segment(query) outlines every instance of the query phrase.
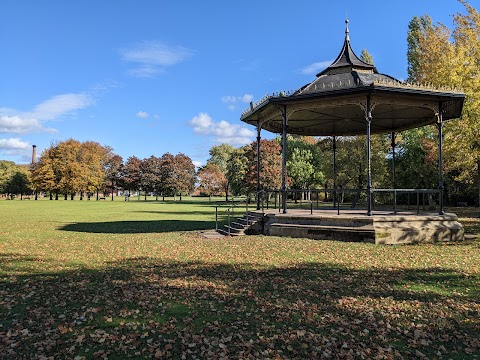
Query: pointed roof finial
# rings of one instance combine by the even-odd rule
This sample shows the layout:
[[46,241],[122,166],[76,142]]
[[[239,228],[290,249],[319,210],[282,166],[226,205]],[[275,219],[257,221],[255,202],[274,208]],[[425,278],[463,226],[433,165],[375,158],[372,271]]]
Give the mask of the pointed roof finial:
[[349,37],[349,32],[348,25],[349,21],[347,17],[345,21],[346,27],[345,34],[346,36],[346,40],[350,41],[348,40],[350,40]]

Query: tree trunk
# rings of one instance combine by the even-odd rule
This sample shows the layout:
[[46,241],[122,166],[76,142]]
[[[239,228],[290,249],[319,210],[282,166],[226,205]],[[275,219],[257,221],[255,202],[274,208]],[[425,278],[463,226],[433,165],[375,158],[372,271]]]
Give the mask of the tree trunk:
[[99,198],[99,192],[97,189],[96,194],[96,199],[98,202]]
[[81,191],[80,194],[80,199],[82,202],[83,198],[83,191]]
[[112,179],[112,189],[111,200],[114,201],[114,183]]
[[66,192],[64,195],[64,200],[68,200],[68,195]]
[[147,199],[147,191],[145,191],[144,194],[144,201],[148,200]]
[[182,193],[180,191],[180,203],[182,200]]
[[174,196],[174,201],[176,201],[176,193],[174,192],[173,198]]
[[74,200],[75,193],[72,193],[71,196],[71,200]]
[[58,194],[56,191],[55,196],[55,200],[58,200]]
[[480,157],[478,158],[477,159],[477,168],[478,192],[478,201],[477,206],[480,207]]

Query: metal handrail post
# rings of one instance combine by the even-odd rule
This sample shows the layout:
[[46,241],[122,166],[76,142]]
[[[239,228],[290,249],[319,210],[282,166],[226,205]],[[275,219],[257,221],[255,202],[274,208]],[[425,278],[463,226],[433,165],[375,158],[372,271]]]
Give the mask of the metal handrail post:
[[393,198],[394,206],[394,214],[397,214],[397,193],[395,189],[394,191],[394,200]]
[[230,229],[231,224],[230,215],[230,209],[227,210],[228,222],[228,236],[230,236],[230,231],[231,227]]
[[419,215],[419,211],[420,199],[419,200],[420,196],[420,194],[417,190],[416,196],[417,194],[417,215]]

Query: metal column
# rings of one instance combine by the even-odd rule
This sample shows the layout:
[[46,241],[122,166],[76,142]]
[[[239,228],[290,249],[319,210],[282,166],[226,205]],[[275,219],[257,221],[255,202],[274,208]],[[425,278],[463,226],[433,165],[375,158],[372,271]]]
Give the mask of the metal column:
[[287,212],[287,189],[286,185],[287,171],[286,167],[287,157],[287,116],[286,107],[284,104],[282,111],[282,201],[283,213],[286,214]]
[[439,112],[437,116],[438,141],[439,155],[438,162],[439,180],[438,178],[439,198],[439,203],[440,207],[439,212],[440,215],[444,215],[444,192],[443,169],[443,103],[439,102]]
[[397,194],[395,190],[396,188],[396,180],[395,175],[396,177],[395,166],[395,157],[396,137],[396,133],[392,131],[391,136],[392,157],[392,185],[394,190],[393,197],[394,212],[396,213],[397,211],[397,206],[396,208],[397,202],[397,197],[396,199]]
[[371,96],[369,93],[367,96],[367,101],[365,111],[365,118],[367,126],[367,215],[370,216],[372,215],[372,193],[371,170],[371,122],[372,118],[371,111]]
[[257,206],[257,210],[260,210],[260,170],[261,172],[260,156],[261,144],[260,146],[261,134],[261,129],[260,122],[259,120],[257,127],[257,175],[256,184]]
[[333,205],[334,209],[336,205],[337,193],[337,179],[336,160],[336,137],[334,134],[333,139],[333,146],[332,144],[333,152],[333,182],[334,180],[333,189],[333,195],[332,197]]

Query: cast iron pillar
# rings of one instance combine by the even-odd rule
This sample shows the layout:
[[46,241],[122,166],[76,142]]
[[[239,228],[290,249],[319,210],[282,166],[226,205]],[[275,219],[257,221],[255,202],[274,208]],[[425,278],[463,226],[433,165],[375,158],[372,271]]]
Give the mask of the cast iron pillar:
[[394,204],[394,210],[396,214],[396,196],[397,194],[395,190],[396,188],[396,181],[395,162],[395,157],[396,137],[396,133],[392,131],[391,136],[392,158],[392,185],[394,190],[393,194],[394,200],[393,198]]
[[439,111],[437,117],[438,141],[438,149],[439,153],[438,164],[439,180],[438,178],[439,198],[439,203],[440,207],[439,211],[439,215],[444,215],[444,192],[443,169],[443,103],[439,102]]
[[334,180],[333,189],[333,195],[332,197],[334,209],[336,205],[337,191],[337,179],[336,160],[336,137],[334,134],[333,138],[333,142],[332,146],[333,150],[333,182]]
[[[260,156],[261,144],[260,146],[261,134],[261,129],[260,122],[259,120],[257,127],[257,174],[256,183],[257,203],[257,210],[260,210],[260,170],[261,172]],[[262,199],[263,197],[263,192],[262,194]]]
[[367,128],[367,215],[370,216],[372,215],[372,193],[371,170],[371,122],[372,118],[371,109],[371,96],[369,93],[367,96],[367,101],[365,111],[365,116]]
[[286,165],[287,159],[287,114],[286,107],[284,104],[282,111],[282,201],[283,213],[286,214],[287,212],[287,185],[286,187],[287,173]]

